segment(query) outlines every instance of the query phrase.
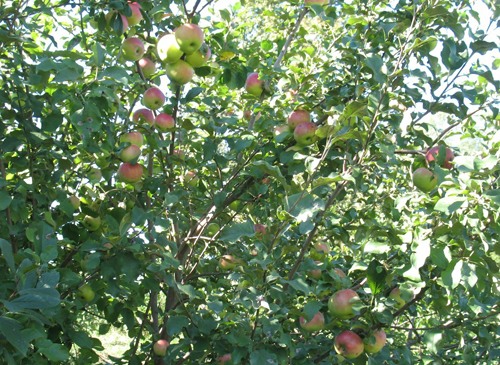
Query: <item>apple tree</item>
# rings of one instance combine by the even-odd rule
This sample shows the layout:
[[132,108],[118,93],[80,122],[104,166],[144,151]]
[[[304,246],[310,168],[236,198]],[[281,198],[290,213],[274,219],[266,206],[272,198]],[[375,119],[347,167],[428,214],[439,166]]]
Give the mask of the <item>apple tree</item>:
[[[195,0],[158,1],[5,1],[0,1],[0,195],[0,358],[7,364],[97,363],[186,364],[499,364],[500,353],[499,130],[500,7],[496,1],[385,1],[261,0],[234,2]],[[130,340],[126,351],[118,353],[101,342],[115,328]]]

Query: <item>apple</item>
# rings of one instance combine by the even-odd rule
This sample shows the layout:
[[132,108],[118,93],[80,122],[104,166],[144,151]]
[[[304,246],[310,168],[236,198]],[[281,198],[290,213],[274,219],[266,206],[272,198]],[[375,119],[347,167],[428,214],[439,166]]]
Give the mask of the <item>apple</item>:
[[154,125],[158,131],[162,132],[166,132],[172,130],[175,126],[175,122],[173,117],[165,113],[161,113],[156,116],[155,120]]
[[234,269],[239,262],[240,260],[231,255],[224,255],[224,256],[220,258],[219,263],[220,268],[223,270],[229,270]]
[[92,289],[89,284],[84,284],[78,288],[77,296],[83,301],[88,303],[92,301],[93,300],[95,296],[95,292]]
[[211,223],[207,228],[207,234],[209,237],[213,237],[218,231],[219,233],[220,227],[217,223]]
[[246,81],[245,86],[246,91],[250,94],[258,97],[261,95],[264,90],[263,85],[263,81],[259,79],[259,74],[257,73],[253,73],[249,74]]
[[423,192],[429,192],[436,188],[438,180],[437,175],[432,172],[427,168],[421,167],[414,171],[412,176],[413,184]]
[[137,182],[142,179],[143,171],[143,166],[140,164],[133,164],[126,162],[121,165],[118,170],[117,175],[118,179],[126,183],[133,183]]
[[141,58],[138,62],[139,67],[140,67],[145,78],[149,79],[150,78],[156,73],[156,67],[155,63],[151,60],[147,58]]
[[254,227],[255,233],[262,233],[263,235],[267,232],[265,232],[266,228],[266,226],[261,224],[254,224]]
[[231,210],[236,211],[237,211],[240,205],[240,201],[238,200],[236,200],[234,201],[228,205]]
[[311,117],[309,112],[305,110],[299,109],[298,109],[293,112],[292,112],[287,121],[287,123],[290,129],[293,130],[301,123],[305,122],[309,122],[311,121]]
[[323,314],[319,312],[308,322],[307,323],[304,317],[300,317],[300,325],[304,330],[312,332],[313,331],[318,331],[323,329],[325,321]]
[[[453,165],[449,162],[454,160],[454,155],[452,151],[448,148],[446,148],[446,154],[445,159],[441,167],[448,169],[451,169]],[[439,146],[435,146],[428,150],[426,154],[426,158],[428,162],[435,161],[438,155],[440,147]]]
[[[313,278],[317,280],[321,278],[322,274],[322,270],[318,268],[314,269],[313,269],[307,272],[308,276]],[[322,263],[321,261],[315,261],[315,264],[318,265]]]
[[319,242],[314,245],[312,250],[310,252],[310,257],[317,261],[321,261],[325,259],[326,255],[329,255],[330,251],[330,248],[328,244],[324,242]]
[[306,7],[309,7],[313,5],[317,5],[322,6],[326,4],[327,2],[327,0],[305,0],[304,3]]
[[396,301],[396,304],[393,306],[397,309],[399,309],[403,307],[406,303],[406,301],[402,298],[401,297],[401,292],[399,288],[400,287],[394,287],[396,288],[392,289],[389,295],[390,298]]
[[187,55],[185,59],[192,67],[197,68],[204,66],[211,56],[211,51],[209,47],[204,43],[203,43],[201,47],[198,50],[191,54]]
[[139,124],[145,122],[150,126],[153,126],[154,122],[154,116],[151,110],[144,108],[142,108],[135,111],[132,118],[134,123]]
[[182,60],[180,60],[174,63],[170,63],[166,65],[165,70],[168,77],[171,81],[177,84],[183,85],[191,81],[194,75],[194,70],[192,66],[188,63]]
[[123,41],[122,46],[122,54],[124,59],[130,61],[138,61],[144,55],[145,51],[145,47],[143,42],[138,38],[128,38]]
[[166,355],[167,347],[169,346],[169,342],[163,339],[159,339],[161,340],[156,341],[153,347],[154,353],[157,355],[162,357]]
[[152,110],[154,110],[158,109],[164,105],[165,101],[165,96],[161,90],[156,87],[152,87],[145,91],[145,92],[143,96],[142,103],[143,105]]
[[203,42],[204,37],[203,30],[198,26],[194,24],[188,23],[182,25],[175,30],[175,38],[179,46],[180,50],[187,54],[191,54],[198,50],[201,46]]
[[134,3],[129,2],[129,5],[132,11],[132,15],[128,17],[127,16],[128,24],[131,26],[137,25],[142,19],[143,17],[141,11],[141,6],[136,2],[132,2]]
[[141,149],[136,145],[133,144],[129,146],[124,148],[121,152],[120,156],[122,161],[125,162],[130,162],[138,158],[141,154]]
[[217,358],[217,361],[221,364],[222,364],[227,361],[230,361],[231,359],[231,354],[226,354],[221,357]]
[[92,182],[98,182],[100,181],[102,177],[102,173],[100,169],[96,168],[92,167],[94,168],[91,168],[87,175],[87,178]]
[[340,319],[349,319],[355,316],[351,308],[361,300],[355,291],[351,289],[343,289],[333,294],[329,300],[328,305],[329,310],[332,315]]
[[160,59],[168,63],[172,63],[177,62],[181,58],[184,53],[180,50],[176,40],[174,34],[167,34],[160,38],[157,44],[157,48],[158,54]]
[[80,199],[77,197],[73,195],[74,196],[70,196],[69,199],[70,204],[74,207],[75,210],[78,210],[80,206]]
[[346,275],[341,269],[335,268],[334,271],[338,276],[342,279],[346,277]]
[[385,345],[386,341],[386,334],[384,330],[380,329],[364,339],[364,350],[369,353],[376,353],[380,351]]
[[178,149],[174,149],[173,151],[173,155],[180,159],[180,160],[184,161],[185,159],[185,152],[182,150]]
[[295,127],[294,133],[294,137],[297,143],[302,146],[306,146],[314,143],[317,139],[315,133],[318,127],[314,123],[310,122],[302,122]]
[[127,142],[138,147],[140,147],[143,145],[144,139],[143,135],[139,132],[135,131],[134,132],[130,132],[125,134],[121,136],[120,141],[122,143],[127,143]]
[[[112,11],[110,11],[105,17],[107,25],[109,28],[110,29],[114,32],[114,24],[111,24],[111,19],[113,18],[113,14],[117,13],[116,9]],[[124,16],[121,14],[118,15],[121,17],[123,26],[122,31],[122,33],[125,33],[127,30],[129,26],[128,19]]]
[[252,111],[248,109],[244,111],[243,115],[244,119],[249,120],[251,119],[252,112],[250,112]]
[[184,179],[184,183],[188,183],[190,185],[194,187],[198,184],[199,180],[199,178],[196,173],[192,171],[189,171],[185,174]]
[[363,352],[364,348],[363,342],[361,338],[355,333],[351,331],[344,331],[335,338],[334,345],[336,352],[344,357],[348,359],[353,359],[359,356]]
[[88,215],[84,217],[83,225],[90,231],[96,231],[101,225],[101,221],[100,217],[93,217]]

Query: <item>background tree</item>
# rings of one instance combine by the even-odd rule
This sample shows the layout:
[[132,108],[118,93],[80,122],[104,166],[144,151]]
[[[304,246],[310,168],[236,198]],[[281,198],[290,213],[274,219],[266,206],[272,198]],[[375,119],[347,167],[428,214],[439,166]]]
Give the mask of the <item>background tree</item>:
[[[170,364],[230,363],[239,364],[365,364],[499,364],[499,324],[498,161],[499,153],[498,76],[499,6],[494,1],[369,1],[335,2],[305,7],[301,1],[258,1],[229,4],[199,1],[162,1],[131,3],[116,1],[0,1],[0,99],[5,106],[0,112],[0,264],[0,356],[7,364],[98,363],[103,338],[114,326],[132,338],[129,349],[111,362]],[[182,86],[171,81],[179,64],[167,63],[157,47],[158,39],[186,23],[199,24],[212,55],[208,63],[194,69],[194,77]],[[295,110],[306,110],[317,128],[312,144],[297,143],[286,121]],[[123,40],[136,38],[137,51],[156,63],[155,73],[132,60]],[[437,177],[437,186],[425,194],[413,172],[424,167]],[[150,101],[142,95],[154,86],[153,98],[167,98],[161,108],[134,114]],[[257,71],[265,91],[252,95],[245,91],[247,76]],[[152,122],[160,112],[172,116],[176,127]],[[448,167],[447,147],[455,156]],[[97,332],[89,324],[89,317],[99,324]],[[428,151],[437,145],[433,159]]]

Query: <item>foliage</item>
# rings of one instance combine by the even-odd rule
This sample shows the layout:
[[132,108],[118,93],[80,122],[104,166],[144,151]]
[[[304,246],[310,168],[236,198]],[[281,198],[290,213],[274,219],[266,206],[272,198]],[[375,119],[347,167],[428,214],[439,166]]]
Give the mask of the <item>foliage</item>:
[[[231,354],[233,364],[364,364],[497,364],[500,353],[499,292],[499,171],[500,141],[498,32],[500,8],[495,1],[331,1],[329,5],[304,8],[302,1],[241,1],[226,6],[200,1],[141,1],[143,20],[122,35],[123,20],[114,14],[107,26],[105,15],[114,9],[128,17],[132,11],[125,0],[76,2],[0,1],[0,153],[0,356],[8,364],[99,363],[98,351],[105,350],[87,322],[89,314],[100,319],[99,336],[119,327],[134,339],[122,357],[108,360],[117,363],[193,364],[214,363],[224,354]],[[197,69],[194,80],[181,88],[169,82],[155,48],[158,38],[188,21],[200,24],[213,55],[209,65]],[[176,117],[176,130],[162,134],[147,124],[135,124],[132,119],[146,88],[158,85],[168,98],[162,110]],[[336,335],[349,328],[368,340],[372,330],[384,327],[390,341],[380,352],[344,361],[332,346]],[[147,172],[138,184],[126,184],[116,180],[123,133],[138,129],[147,139],[139,160]],[[318,128],[318,142],[306,148],[296,146],[291,132],[273,133],[299,107],[310,111]],[[134,63],[120,59],[122,39],[133,36],[141,38],[159,71],[148,81]],[[363,302],[354,308],[356,317],[346,320],[334,319],[326,307],[330,295],[343,288],[354,288]],[[411,182],[411,172],[425,164],[438,175],[439,187],[427,195],[415,189]],[[434,163],[424,159],[427,148],[460,140],[450,147],[456,156],[452,170],[443,169],[444,147]],[[307,333],[298,326],[300,316],[311,318],[321,310],[328,324],[321,332]],[[258,71],[267,89],[259,99],[244,92],[246,76]],[[322,278],[310,279],[306,273],[316,267],[314,243],[329,242],[330,254],[321,257]],[[161,337],[171,342],[164,359],[152,354],[153,343]],[[97,295],[88,303],[77,297],[78,287],[87,282]],[[218,259],[227,254],[239,259],[236,269],[221,270]],[[398,285],[406,303],[400,310],[388,295]],[[94,231],[83,226],[84,216],[100,217],[102,225]],[[438,130],[430,115],[445,115],[446,126]],[[182,178],[191,170],[201,179],[192,185]],[[470,140],[481,146],[483,153],[463,148]],[[88,179],[91,169],[100,169],[103,179]],[[68,197],[80,197],[81,206],[75,209]],[[210,223],[217,223],[215,235],[205,232]],[[249,122],[242,117],[247,109],[253,112]],[[174,152],[184,150],[185,161]],[[333,269],[346,271],[343,279]]]

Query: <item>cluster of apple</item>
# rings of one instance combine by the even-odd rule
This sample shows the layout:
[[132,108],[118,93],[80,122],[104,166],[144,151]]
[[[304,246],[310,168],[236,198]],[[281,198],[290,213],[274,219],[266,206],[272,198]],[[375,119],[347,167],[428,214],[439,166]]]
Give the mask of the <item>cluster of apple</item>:
[[[416,169],[413,173],[412,178],[413,184],[423,192],[429,192],[433,190],[437,187],[438,179],[436,174],[435,174],[427,168],[423,167]],[[452,163],[454,156],[453,152],[448,148],[446,148],[446,153],[444,161],[441,165],[442,168],[448,169],[452,169]],[[426,154],[426,158],[427,162],[435,161],[438,156],[440,148],[438,145],[429,149]]]

